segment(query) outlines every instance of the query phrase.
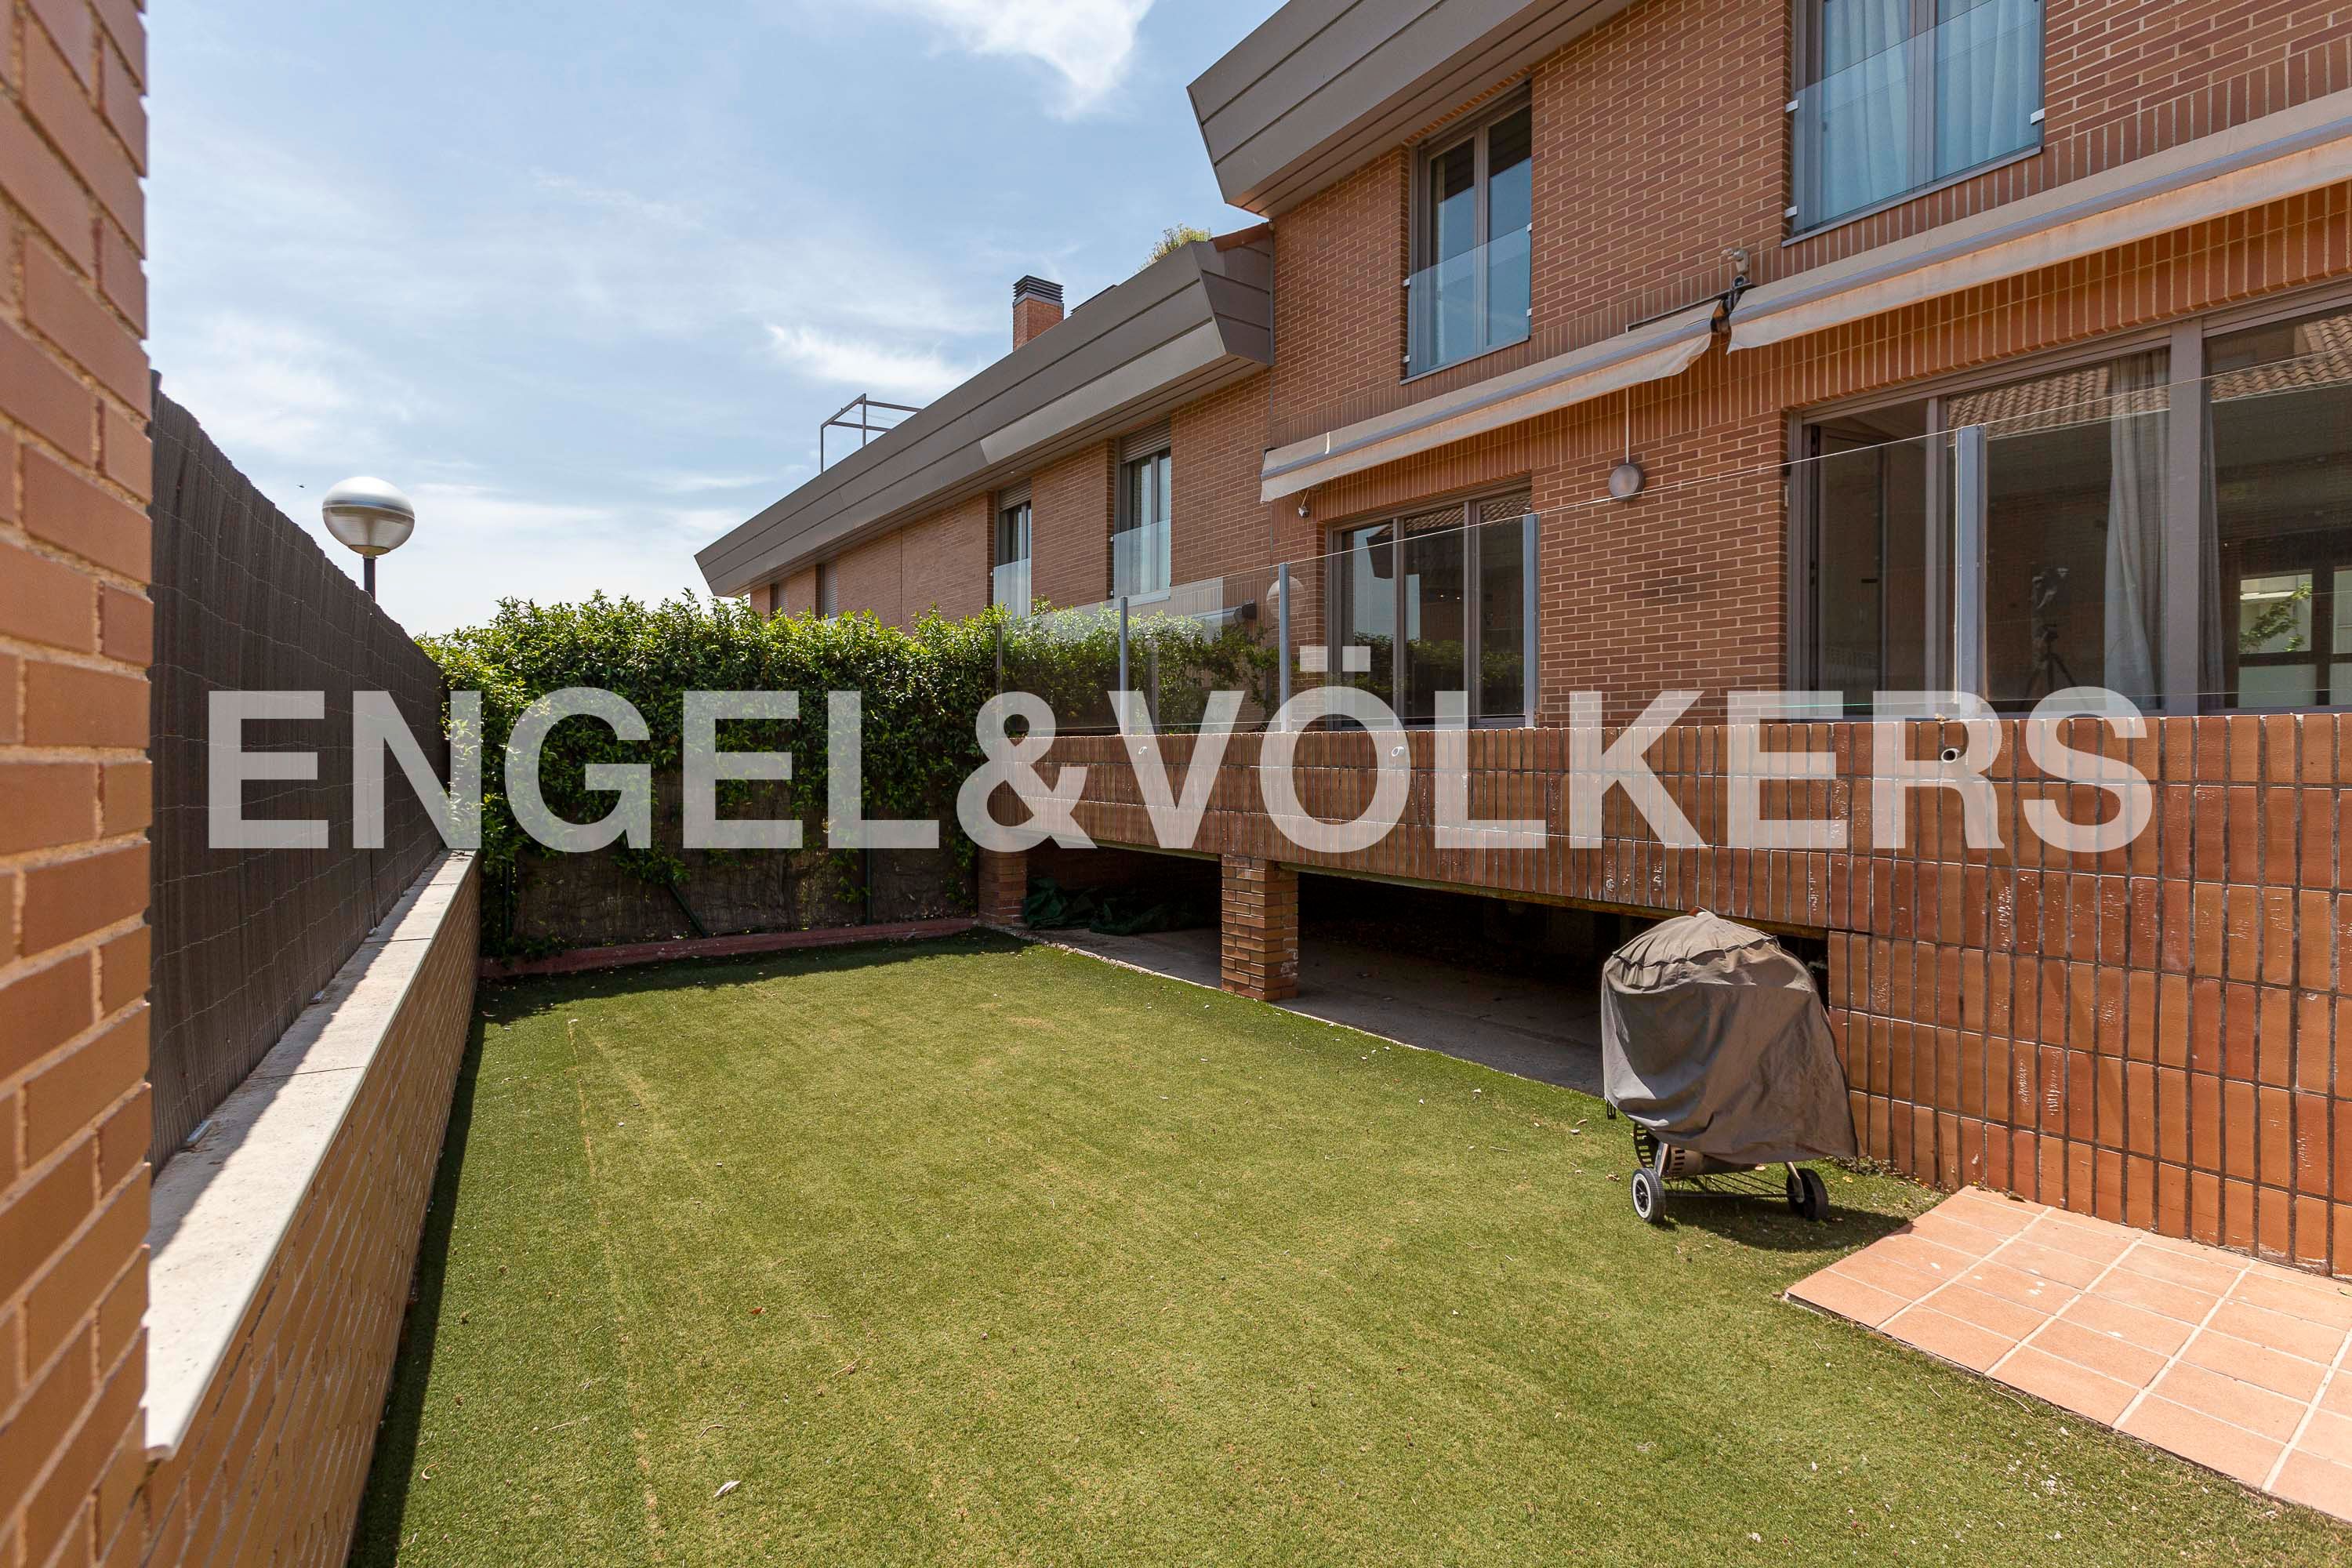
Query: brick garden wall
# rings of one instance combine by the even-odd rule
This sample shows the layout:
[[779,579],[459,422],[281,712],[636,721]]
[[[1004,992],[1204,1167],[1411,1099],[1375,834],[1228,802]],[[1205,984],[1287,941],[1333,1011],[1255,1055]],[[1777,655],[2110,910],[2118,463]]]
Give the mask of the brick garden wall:
[[121,0],[13,0],[0,90],[0,1563],[89,1563],[137,1548],[132,1510],[142,1466],[147,1168],[148,768],[151,553],[143,275],[144,43],[139,13]]
[[[1902,849],[1871,821],[1868,725],[1766,726],[1767,748],[1833,754],[1835,780],[1765,779],[1763,814],[1844,823],[1852,847],[1841,853],[1666,848],[1638,821],[1622,794],[1609,796],[1600,848],[1566,844],[1567,733],[1556,729],[1472,734],[1473,814],[1548,820],[1553,838],[1543,850],[1435,849],[1428,780],[1417,781],[1402,826],[1374,849],[1348,857],[1305,853],[1277,835],[1259,803],[1256,736],[1234,737],[1196,847],[1230,858],[1489,889],[1517,899],[1669,915],[1697,907],[1828,940],[1831,1005],[1864,1152],[1931,1184],[1982,1183],[2077,1211],[2352,1275],[2352,716],[2160,720],[2142,742],[2094,743],[2078,727],[2072,743],[2137,765],[2154,784],[2154,823],[2130,848],[2089,857],[2046,847],[2021,828],[2024,803],[2047,798],[2082,823],[2111,814],[2106,796],[2039,774],[2009,722],[1994,775],[2002,850],[1965,848],[1957,795],[1916,794]],[[1058,740],[1052,760],[1089,767],[1079,824],[1102,842],[1150,847],[1151,828],[1118,741],[1086,737]],[[1677,727],[1650,751],[1652,764],[1709,845],[1727,838],[1724,731]],[[1301,800],[1328,821],[1353,817],[1370,799],[1366,742],[1352,734],[1306,736],[1298,752]],[[1162,738],[1171,775],[1191,764],[1190,739]],[[1949,738],[1925,725],[1911,736],[1914,756]],[[1413,735],[1413,766],[1429,768],[1431,737]]]
[[432,926],[426,952],[270,1267],[176,1451],[151,1473],[137,1505],[151,1568],[231,1562],[339,1564],[343,1562],[364,1486],[398,1342],[425,1215],[471,1022],[478,948],[480,873],[467,862],[454,900]]

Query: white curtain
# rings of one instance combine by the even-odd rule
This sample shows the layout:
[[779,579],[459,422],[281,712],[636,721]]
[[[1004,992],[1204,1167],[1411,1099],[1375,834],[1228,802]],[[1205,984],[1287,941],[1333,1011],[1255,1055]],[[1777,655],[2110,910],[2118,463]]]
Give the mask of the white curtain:
[[2042,0],[1937,0],[1935,53],[1937,133],[1935,176],[1939,178],[2024,149],[2035,139],[2032,116],[2041,106]]
[[1820,210],[1812,216],[1824,219],[1881,201],[1909,187],[1914,182],[1910,173],[1911,61],[1915,51],[1908,47],[1912,0],[1822,0],[1821,79],[1810,90],[1816,132]]
[[2168,356],[2161,351],[2118,360],[2110,369],[2111,408],[2109,421],[2112,468],[2105,563],[2104,685],[2146,708],[2152,708],[2158,690],[2157,617],[2161,594],[2167,418],[2156,391],[2167,383]]

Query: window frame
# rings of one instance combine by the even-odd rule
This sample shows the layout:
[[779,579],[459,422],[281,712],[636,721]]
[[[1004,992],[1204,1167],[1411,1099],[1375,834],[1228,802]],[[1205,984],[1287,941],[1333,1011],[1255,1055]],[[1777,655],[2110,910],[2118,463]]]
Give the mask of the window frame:
[[[997,596],[996,572],[1017,562],[1032,568],[1030,602],[1014,607],[1014,613],[1026,617],[1034,608],[1034,499],[1024,485],[1019,491],[1000,492],[993,500],[992,513],[989,601],[992,607],[1003,604]],[[1003,555],[1005,523],[1018,513],[1018,531],[1021,553],[1009,559]]]
[[[1470,141],[1475,143],[1474,176],[1477,233],[1488,233],[1491,195],[1488,136],[1496,123],[1524,110],[1531,114],[1529,167],[1536,162],[1532,133],[1532,83],[1524,82],[1501,95],[1496,102],[1431,134],[1412,149],[1406,275],[1402,293],[1404,300],[1401,382],[1408,383],[1447,371],[1532,340],[1535,300],[1532,277],[1536,218],[1531,200],[1528,226],[1529,303],[1525,329],[1517,338],[1486,342],[1476,350],[1441,363],[1416,369],[1412,354],[1415,329],[1414,280],[1434,264],[1429,172],[1433,160]],[[1476,318],[1483,332],[1489,321],[1485,268],[1478,273]],[[1481,239],[1480,249],[1494,240]]]
[[[1473,610],[1483,577],[1486,525],[1512,521],[1505,516],[1471,522],[1473,510],[1526,492],[1531,497],[1519,520],[1525,528],[1539,535],[1538,513],[1533,505],[1531,479],[1513,484],[1486,485],[1468,493],[1440,497],[1330,524],[1323,533],[1326,563],[1339,560],[1349,548],[1345,542],[1361,530],[1390,528],[1391,627],[1391,704],[1406,729],[1434,729],[1434,720],[1406,718],[1410,692],[1404,556],[1411,541],[1404,523],[1448,509],[1459,510],[1465,541],[1463,565],[1465,590],[1463,685],[1472,728],[1526,728],[1536,724],[1535,712],[1484,713],[1484,682],[1472,677],[1483,668],[1483,618]],[[1348,583],[1336,566],[1327,573],[1324,612],[1326,668],[1334,681],[1343,681]],[[1522,697],[1527,696],[1528,672],[1539,668],[1540,616],[1523,626]],[[1521,584],[1522,595],[1540,605],[1540,592],[1531,592],[1532,578]]]
[[[1819,160],[1805,133],[1801,108],[1805,93],[1820,83],[1823,34],[1819,13],[1828,0],[1790,0],[1791,24],[1787,108],[1789,180],[1781,246],[1791,246],[2015,163],[2041,156],[2047,149],[2049,26],[2047,0],[2042,5],[2037,104],[2031,119],[2035,135],[2028,144],[1943,175],[1931,173],[1937,94],[1930,89],[1909,108],[1914,148],[1927,147],[1928,177],[1896,193],[1844,212],[1805,220],[1807,184],[1819,177]],[[1934,28],[1937,0],[1908,0],[1914,37],[1921,27]]]
[[[1174,528],[1172,440],[1164,437],[1138,450],[1122,449],[1118,468],[1117,487],[1108,546],[1110,560],[1109,584],[1113,600],[1124,597],[1131,604],[1153,603],[1170,597],[1174,588],[1173,556]],[[1117,540],[1120,534],[1136,531],[1148,525],[1137,515],[1135,475],[1149,465],[1160,472],[1159,491],[1163,503],[1167,552],[1167,581],[1155,588],[1123,593],[1118,581]]]
[[[2270,709],[2228,706],[2225,692],[2203,693],[2204,543],[2207,342],[2240,331],[2352,309],[2352,284],[2338,280],[1968,370],[1907,385],[1847,397],[1790,412],[1784,490],[1787,575],[1785,661],[1793,686],[1811,689],[1822,679],[1814,632],[1815,518],[1818,465],[1811,449],[1813,427],[1843,417],[1924,401],[1927,405],[1928,467],[1925,682],[1930,690],[1953,687],[1951,632],[1959,592],[1948,449],[1956,429],[1947,424],[1947,407],[1955,398],[2025,379],[2095,365],[2158,348],[2168,349],[2168,406],[2162,576],[2158,623],[2158,703],[2151,717],[2352,711],[2352,703]],[[2326,693],[2328,671],[2323,662],[2317,687]]]

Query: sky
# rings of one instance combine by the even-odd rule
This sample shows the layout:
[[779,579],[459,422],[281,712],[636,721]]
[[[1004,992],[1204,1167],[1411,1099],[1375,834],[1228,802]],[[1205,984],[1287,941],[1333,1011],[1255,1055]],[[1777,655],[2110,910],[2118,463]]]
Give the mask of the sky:
[[1254,221],[1218,198],[1184,86],[1274,8],[1270,0],[205,0],[151,9],[150,350],[166,394],[191,410],[236,466],[357,576],[357,562],[322,532],[317,500],[339,479],[366,473],[397,483],[418,506],[416,535],[380,567],[382,603],[411,632],[441,632],[486,620],[506,595],[555,603],[604,591],[656,600],[702,588],[693,552],[815,473],[817,424],[857,394],[920,405],[1009,350],[1012,282],[1026,271],[1064,283],[1072,306],[1138,270],[1165,226],[1185,222],[1221,231]]

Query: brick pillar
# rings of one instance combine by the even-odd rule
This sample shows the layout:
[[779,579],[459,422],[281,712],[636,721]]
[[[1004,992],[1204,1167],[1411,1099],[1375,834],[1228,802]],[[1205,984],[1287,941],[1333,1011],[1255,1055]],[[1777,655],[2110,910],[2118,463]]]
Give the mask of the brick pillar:
[[1221,979],[1223,988],[1236,994],[1267,1002],[1285,1000],[1298,994],[1298,879],[1297,871],[1265,859],[1228,855],[1222,861]]
[[984,923],[1018,926],[1022,923],[1028,880],[1026,853],[1004,854],[982,850],[978,851],[978,916]]
[[0,220],[13,279],[0,286],[0,1562],[138,1562],[144,1554],[134,1487],[143,1469],[145,1233],[148,1225],[149,666],[151,660],[150,382],[143,336],[144,48],[140,10],[131,5],[12,0],[1,10],[16,59],[4,112],[10,132],[0,157]]

